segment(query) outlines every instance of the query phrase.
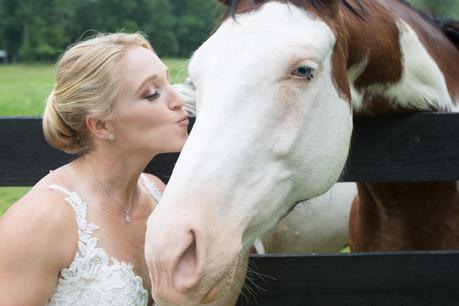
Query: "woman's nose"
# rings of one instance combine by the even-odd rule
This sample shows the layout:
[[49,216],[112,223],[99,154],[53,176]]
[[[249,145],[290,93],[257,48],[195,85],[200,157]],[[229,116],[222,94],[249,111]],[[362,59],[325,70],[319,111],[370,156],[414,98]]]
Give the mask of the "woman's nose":
[[172,87],[170,87],[170,92],[171,96],[168,105],[171,110],[182,109],[184,106],[184,101],[182,97],[178,92],[177,90],[176,90]]

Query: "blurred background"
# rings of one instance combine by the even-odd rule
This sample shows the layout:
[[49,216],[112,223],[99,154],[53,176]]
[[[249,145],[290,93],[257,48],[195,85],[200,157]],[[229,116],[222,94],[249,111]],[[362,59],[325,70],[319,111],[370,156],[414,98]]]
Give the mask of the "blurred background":
[[[191,53],[208,35],[223,12],[223,8],[216,0],[61,0],[0,0],[0,49],[7,53],[7,62],[16,62],[54,61],[61,52],[70,44],[96,32],[103,32],[124,31],[128,32],[139,31],[144,32],[150,39],[154,47],[161,57],[188,57]],[[439,17],[446,16],[459,18],[459,0],[412,0],[411,3],[429,14]]]
[[[68,45],[99,32],[112,32],[116,31],[133,32],[140,31],[147,35],[157,52],[169,67],[172,83],[181,82],[186,78],[186,60],[191,54],[210,34],[224,11],[224,7],[215,0],[0,0],[0,116],[40,116],[44,108],[44,100],[53,87],[55,61]],[[435,17],[450,17],[459,19],[459,0],[410,0],[412,5]],[[0,188],[0,215],[15,201],[26,192],[29,188]]]

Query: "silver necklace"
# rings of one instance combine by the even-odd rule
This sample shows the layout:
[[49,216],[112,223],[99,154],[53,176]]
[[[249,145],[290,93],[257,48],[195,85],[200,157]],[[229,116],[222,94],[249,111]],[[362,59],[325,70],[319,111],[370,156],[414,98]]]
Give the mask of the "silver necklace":
[[102,189],[106,195],[108,197],[118,205],[121,209],[123,211],[125,223],[128,224],[132,221],[132,219],[129,214],[131,209],[132,209],[133,203],[130,204],[126,210],[125,211],[121,202],[111,196],[103,184],[98,178],[93,169],[93,168],[85,156],[83,157],[88,168],[89,168],[95,179]]

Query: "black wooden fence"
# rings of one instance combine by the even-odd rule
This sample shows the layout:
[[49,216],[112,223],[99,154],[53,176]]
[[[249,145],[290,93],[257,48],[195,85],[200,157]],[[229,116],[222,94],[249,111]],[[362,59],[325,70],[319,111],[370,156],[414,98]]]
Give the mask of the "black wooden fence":
[[[238,305],[284,306],[347,305],[459,305],[459,251],[439,251],[432,252],[345,254],[269,255],[251,257],[250,264],[259,274],[253,277],[256,284],[256,295],[248,294],[246,298],[241,298]],[[343,181],[400,182],[459,180],[459,114],[419,113],[392,117],[376,117],[360,118],[355,120],[350,158],[342,178]],[[48,147],[43,138],[40,118],[12,118],[2,117],[0,121],[0,186],[30,186],[47,173],[74,158]],[[167,154],[155,158],[146,169],[167,181],[178,155]]]

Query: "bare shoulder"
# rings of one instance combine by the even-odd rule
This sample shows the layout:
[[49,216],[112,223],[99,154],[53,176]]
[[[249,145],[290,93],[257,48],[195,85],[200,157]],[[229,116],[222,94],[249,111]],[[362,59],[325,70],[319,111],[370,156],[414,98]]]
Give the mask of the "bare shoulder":
[[[24,251],[23,254],[18,254],[26,257],[31,254],[38,257],[42,251],[47,253],[43,256],[46,256],[51,260],[55,260],[58,265],[66,266],[73,258],[76,251],[78,236],[75,214],[73,210],[64,200],[64,195],[60,192],[52,190],[40,184],[31,189],[27,194],[12,205],[0,219],[0,241],[4,242],[14,249]],[[53,250],[52,255],[48,250]]]
[[143,173],[145,177],[146,177],[155,184],[155,186],[163,193],[166,187],[166,186],[162,180],[155,176],[151,174],[147,173]]
[[2,244],[2,250],[0,254],[0,275],[4,276],[0,281],[0,295],[5,305],[44,305],[54,291],[60,270],[68,266],[74,258],[77,249],[78,233],[73,209],[65,203],[63,194],[48,189],[47,185],[39,183],[22,198],[11,206],[0,219],[0,240]]

